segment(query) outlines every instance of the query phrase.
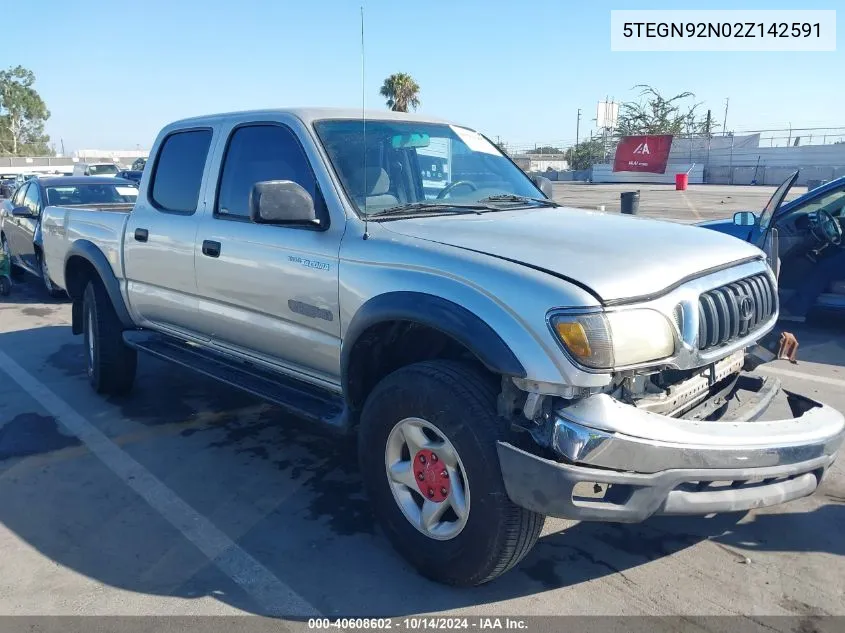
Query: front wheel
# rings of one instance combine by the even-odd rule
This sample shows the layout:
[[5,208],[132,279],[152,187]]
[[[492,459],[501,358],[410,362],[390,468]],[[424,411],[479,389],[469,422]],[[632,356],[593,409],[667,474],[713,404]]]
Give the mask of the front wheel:
[[110,394],[122,394],[128,392],[132,387],[136,373],[137,359],[136,351],[123,343],[123,328],[108,295],[99,279],[93,279],[88,283],[83,296],[83,326],[87,371],[90,383],[97,393]]
[[516,505],[507,497],[495,443],[506,436],[508,424],[497,415],[495,389],[483,374],[460,362],[438,360],[418,363],[399,369],[382,380],[369,396],[360,418],[359,457],[364,484],[376,516],[393,545],[422,575],[445,584],[467,586],[484,584],[509,570],[524,558],[537,541],[545,517]]

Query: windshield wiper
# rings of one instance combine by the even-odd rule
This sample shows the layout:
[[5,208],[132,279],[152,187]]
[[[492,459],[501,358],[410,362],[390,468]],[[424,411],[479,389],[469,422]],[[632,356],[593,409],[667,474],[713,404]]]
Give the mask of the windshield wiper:
[[513,194],[497,194],[479,200],[479,202],[504,202],[527,203],[533,203],[539,206],[558,207],[562,205],[549,199],[524,196]]
[[420,211],[433,211],[461,213],[466,212],[495,211],[500,209],[484,204],[463,204],[457,203],[441,204],[418,202],[390,207],[367,213],[368,218],[400,215]]

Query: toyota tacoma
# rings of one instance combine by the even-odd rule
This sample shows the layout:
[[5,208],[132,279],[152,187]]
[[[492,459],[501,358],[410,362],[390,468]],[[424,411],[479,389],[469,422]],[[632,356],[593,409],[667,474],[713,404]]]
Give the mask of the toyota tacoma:
[[156,139],[131,212],[48,206],[42,217],[43,251],[54,282],[72,298],[72,331],[84,337],[89,381],[98,393],[125,393],[133,386],[138,350],[196,370],[282,406],[306,421],[357,436],[362,478],[376,518],[394,547],[425,576],[449,584],[477,586],[514,567],[536,543],[546,516],[595,521],[639,522],[653,515],[705,515],[779,504],[814,493],[843,441],[843,415],[812,398],[783,390],[778,380],[754,370],[767,358],[757,343],[772,330],[778,317],[777,281],[762,250],[726,235],[682,224],[563,207],[552,200],[549,181],[527,176],[485,136],[468,127],[405,113],[299,109],[222,114],[179,121],[164,128]]

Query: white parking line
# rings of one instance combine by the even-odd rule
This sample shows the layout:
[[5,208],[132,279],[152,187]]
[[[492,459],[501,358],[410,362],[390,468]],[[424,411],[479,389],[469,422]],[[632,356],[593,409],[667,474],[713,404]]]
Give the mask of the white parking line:
[[777,367],[762,366],[758,369],[765,372],[821,383],[845,388],[845,379],[833,378],[785,369]]
[[70,432],[82,441],[113,473],[138,494],[167,521],[200,550],[225,574],[243,589],[266,615],[285,616],[321,616],[320,612],[248,553],[241,548],[206,518],[196,511],[150,472],[125,452],[48,388],[27,372],[7,355],[0,350],[0,368]]
[[684,202],[689,209],[695,216],[697,220],[702,220],[702,216],[700,215],[698,211],[689,200],[685,192],[681,191],[681,196]]

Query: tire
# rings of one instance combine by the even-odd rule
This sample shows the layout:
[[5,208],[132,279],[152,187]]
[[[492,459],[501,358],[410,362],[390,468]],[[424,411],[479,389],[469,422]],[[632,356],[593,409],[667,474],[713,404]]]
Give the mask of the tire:
[[22,279],[25,275],[25,271],[16,265],[12,260],[10,247],[5,236],[3,236],[0,246],[9,260],[10,268],[10,276],[14,279]]
[[[448,585],[471,586],[488,582],[509,570],[527,555],[538,539],[546,517],[513,504],[506,493],[495,442],[506,437],[508,425],[497,413],[495,388],[480,372],[460,362],[437,360],[418,363],[401,368],[384,378],[369,395],[362,412],[359,433],[359,458],[364,485],[375,515],[395,549],[425,577]],[[427,482],[430,474],[417,462],[426,451],[419,451],[412,458],[410,448],[420,446],[418,442],[406,442],[399,462],[395,461],[396,431],[409,428],[415,435],[415,425],[424,427],[426,438],[441,437],[431,445],[454,449],[462,476],[458,478],[466,503],[456,505],[466,509],[466,519],[448,507],[442,517],[455,516],[457,521],[445,521],[427,533],[420,528],[423,521],[413,522],[414,508],[407,502],[424,503],[426,494],[437,503]],[[387,474],[392,465],[397,471],[408,472],[408,463],[414,467],[409,483],[419,485],[417,491]],[[450,488],[445,502],[455,506],[452,498],[457,488]],[[443,470],[442,476],[450,482],[456,481],[454,475]]]
[[118,395],[127,393],[133,385],[137,364],[137,355],[135,350],[125,345],[122,337],[123,327],[119,320],[109,297],[99,279],[92,279],[86,287],[83,297],[83,326],[87,371],[90,383],[97,393]]
[[51,280],[47,266],[42,254],[38,254],[37,259],[41,276],[42,283],[48,295],[52,298],[61,298],[66,296],[64,291],[56,286]]

